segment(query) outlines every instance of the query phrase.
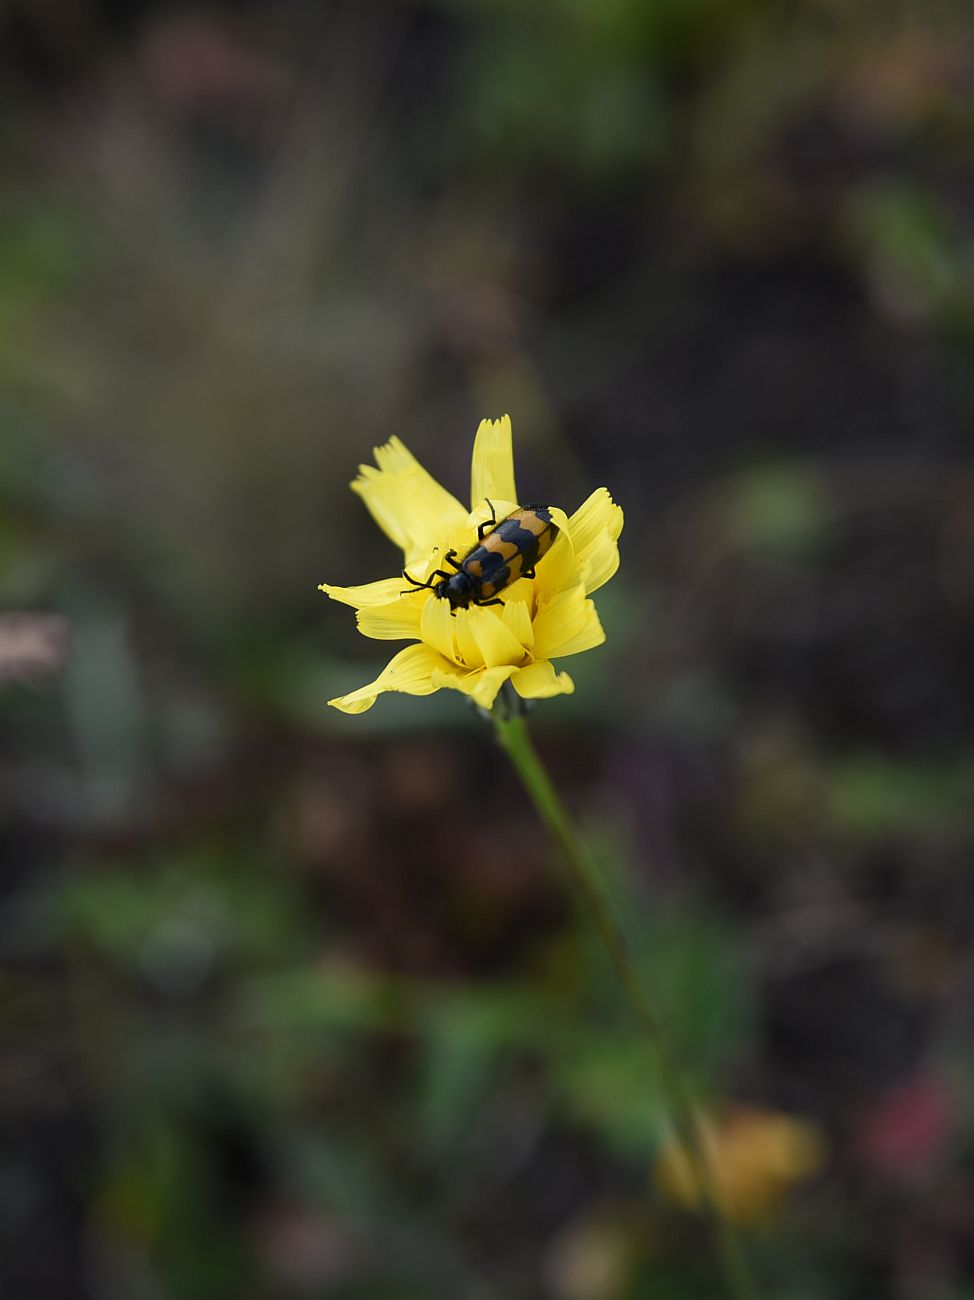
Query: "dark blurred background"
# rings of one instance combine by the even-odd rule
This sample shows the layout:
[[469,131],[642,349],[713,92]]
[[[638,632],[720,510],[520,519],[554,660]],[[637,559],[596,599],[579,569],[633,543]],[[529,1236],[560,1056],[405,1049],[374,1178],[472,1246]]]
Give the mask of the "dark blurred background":
[[396,433],[460,496],[478,419],[512,413],[521,494],[572,508],[603,483],[626,508],[622,571],[598,596],[608,644],[570,664],[578,693],[537,708],[533,730],[606,872],[713,1121],[720,1180],[769,1300],[970,1300],[974,1295],[974,879],[974,464],[974,14],[961,0],[372,0],[171,5],[110,0],[3,0],[0,30],[0,1295],[17,1300],[708,1300],[723,1293],[674,1171],[654,1077],[590,929],[566,901],[553,856],[485,727],[453,692],[419,700],[387,696],[359,719],[328,711],[325,699],[366,682],[387,655],[315,587],[387,576],[397,559],[346,485],[374,445]]

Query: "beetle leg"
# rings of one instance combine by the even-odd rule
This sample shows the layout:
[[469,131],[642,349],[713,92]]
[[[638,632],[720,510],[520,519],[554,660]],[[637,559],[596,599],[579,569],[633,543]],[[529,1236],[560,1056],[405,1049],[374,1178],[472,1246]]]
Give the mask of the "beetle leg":
[[536,578],[536,571],[534,565],[529,569],[523,570],[520,576],[524,578],[531,579]]
[[[413,577],[404,569],[402,573],[403,578],[410,582],[414,588],[423,589],[432,586],[428,578],[426,582],[421,582]],[[403,595],[408,593],[399,593]]]
[[496,605],[502,605],[505,603],[498,597],[485,600],[474,600],[472,603],[479,607],[486,607]]
[[486,502],[490,506],[491,512],[491,518],[478,526],[478,541],[482,541],[485,536],[497,526],[496,509],[490,499],[485,498]]
[[[441,578],[448,581],[453,575],[441,569],[438,569],[431,572],[431,573],[425,582],[420,582],[414,578],[405,570],[402,571],[404,578],[408,581],[413,584],[413,589],[433,589],[433,578]],[[408,594],[412,594],[412,591],[408,590],[400,593],[400,595]]]
[[457,561],[456,557],[457,553],[455,549],[452,549],[444,555],[444,562],[450,563],[453,567],[459,571],[462,566],[461,562]]

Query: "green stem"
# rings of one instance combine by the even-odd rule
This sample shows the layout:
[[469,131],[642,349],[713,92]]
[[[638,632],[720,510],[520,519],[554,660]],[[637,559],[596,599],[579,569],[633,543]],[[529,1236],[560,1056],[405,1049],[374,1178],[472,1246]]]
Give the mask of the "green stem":
[[523,717],[503,709],[500,699],[492,714],[500,744],[507,753],[543,823],[562,850],[574,884],[598,930],[636,1016],[655,1055],[662,1089],[674,1128],[688,1158],[701,1196],[703,1209],[729,1295],[736,1300],[754,1300],[755,1294],[741,1249],[721,1209],[701,1122],[685,1077],[672,1048],[658,1005],[636,972],[625,936],[613,913],[597,871],[584,845],[580,842],[547,771],[533,745]]

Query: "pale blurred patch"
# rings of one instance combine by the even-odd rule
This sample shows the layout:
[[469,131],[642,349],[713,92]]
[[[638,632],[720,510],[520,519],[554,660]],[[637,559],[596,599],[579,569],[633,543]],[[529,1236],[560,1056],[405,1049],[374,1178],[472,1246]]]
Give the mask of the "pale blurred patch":
[[[738,1223],[758,1224],[774,1217],[789,1189],[819,1171],[827,1157],[827,1142],[821,1127],[809,1120],[755,1108],[735,1107],[725,1112],[716,1123],[706,1123],[705,1132],[717,1193],[727,1215]],[[674,1140],[661,1151],[654,1168],[654,1182],[666,1199],[683,1208],[695,1208],[700,1202],[700,1188],[683,1148]]]
[[613,1300],[627,1293],[633,1270],[638,1239],[631,1214],[624,1207],[618,1206],[573,1220],[556,1238],[547,1255],[545,1270],[546,1279],[553,1293],[562,1300]]
[[67,657],[69,646],[69,626],[66,619],[56,615],[25,612],[13,612],[0,615],[0,682],[27,680],[56,673],[63,665]]

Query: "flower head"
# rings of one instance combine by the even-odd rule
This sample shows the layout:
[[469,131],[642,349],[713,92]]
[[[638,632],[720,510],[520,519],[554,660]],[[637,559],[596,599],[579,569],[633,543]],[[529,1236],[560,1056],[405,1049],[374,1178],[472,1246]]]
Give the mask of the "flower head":
[[[426,696],[444,687],[461,691],[487,710],[508,679],[522,699],[540,698],[573,692],[575,686],[566,672],[556,672],[551,660],[595,648],[605,636],[590,594],[612,577],[619,564],[617,543],[624,515],[605,488],[598,488],[570,517],[556,507],[549,508],[558,532],[551,549],[538,560],[534,577],[520,577],[504,588],[498,605],[451,609],[449,600],[438,599],[430,587],[412,587],[401,575],[356,587],[320,586],[333,599],[355,607],[359,631],[372,639],[414,641],[396,654],[376,680],[328,703],[347,713],[363,713],[386,690]],[[384,532],[403,552],[405,572],[425,583],[451,552],[462,558],[478,543],[478,528],[496,516],[498,521],[519,507],[514,475],[510,418],[481,421],[472,453],[471,512],[428,474],[397,437],[374,451],[377,467],[363,465],[352,485]]]

